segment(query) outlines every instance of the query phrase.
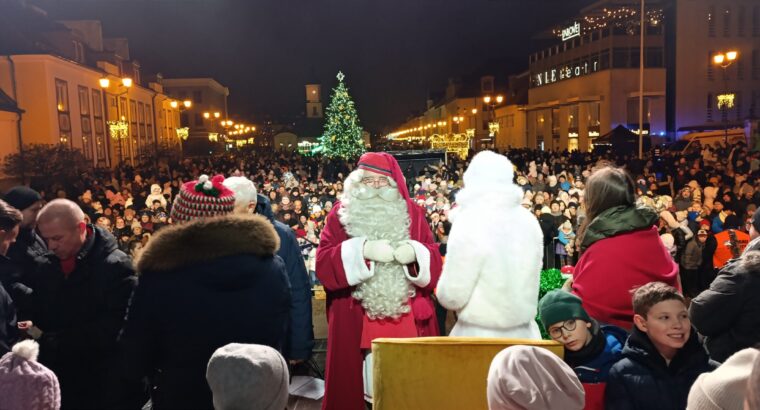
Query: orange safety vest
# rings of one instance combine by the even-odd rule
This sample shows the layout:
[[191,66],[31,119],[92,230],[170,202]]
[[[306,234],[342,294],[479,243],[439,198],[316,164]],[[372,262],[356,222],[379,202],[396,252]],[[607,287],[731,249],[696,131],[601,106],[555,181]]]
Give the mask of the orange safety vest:
[[[713,258],[713,266],[717,269],[719,269],[726,265],[729,260],[735,258],[739,257],[746,247],[750,239],[748,234],[741,231],[731,229],[733,230],[726,230],[715,235],[717,246]],[[735,238],[730,237],[733,231]]]

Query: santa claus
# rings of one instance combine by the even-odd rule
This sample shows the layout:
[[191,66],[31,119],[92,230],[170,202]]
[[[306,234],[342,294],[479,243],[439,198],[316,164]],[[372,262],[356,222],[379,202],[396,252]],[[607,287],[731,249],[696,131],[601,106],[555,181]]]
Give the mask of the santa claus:
[[364,409],[364,400],[371,400],[371,340],[380,337],[403,337],[436,336],[438,331],[431,294],[436,285],[441,272],[442,260],[423,210],[410,199],[404,178],[397,162],[391,155],[383,153],[365,153],[360,159],[356,168],[346,179],[342,196],[328,216],[317,253],[316,273],[327,291],[328,345],[326,369],[326,390],[322,409]]

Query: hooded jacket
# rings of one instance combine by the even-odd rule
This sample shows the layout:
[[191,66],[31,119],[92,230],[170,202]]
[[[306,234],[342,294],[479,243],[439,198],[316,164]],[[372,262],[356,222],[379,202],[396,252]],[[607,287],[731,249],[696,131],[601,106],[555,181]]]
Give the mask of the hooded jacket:
[[310,359],[314,345],[314,339],[312,317],[311,285],[299,244],[292,229],[283,223],[275,220],[268,197],[257,193],[256,213],[265,217],[272,223],[280,240],[280,247],[277,253],[284,261],[291,286],[291,297],[290,326],[284,352],[286,358],[292,360],[305,360]]
[[606,408],[617,410],[685,410],[690,388],[700,374],[716,369],[719,364],[711,359],[698,340],[696,329],[692,329],[691,334],[685,345],[679,350],[669,365],[665,361],[646,334],[634,327],[623,350],[623,358],[610,369],[605,396]]
[[[489,151],[477,154],[464,174],[465,188],[457,194],[458,209],[451,213],[452,226],[447,245],[447,257],[436,292],[439,302],[448,309],[457,311],[458,322],[451,334],[478,336],[483,334],[461,333],[455,331],[465,325],[473,325],[494,330],[493,337],[503,332],[502,337],[536,338],[536,333],[528,331],[528,324],[532,324],[537,312],[538,292],[542,262],[542,244],[543,236],[539,224],[531,213],[520,205],[522,197],[522,190],[512,182],[512,165],[507,158]],[[509,328],[523,327],[519,334],[511,334]],[[491,218],[484,219],[485,214]]]
[[157,184],[151,184],[151,193],[147,197],[145,201],[146,207],[151,210],[153,203],[153,201],[156,200],[160,201],[163,208],[166,209],[167,205],[166,199],[163,195],[163,191],[161,187]]
[[583,300],[583,305],[588,314],[603,324],[610,324],[621,327],[627,330],[632,328],[633,313],[630,290],[653,281],[659,281],[678,287],[678,266],[665,248],[654,225],[659,215],[649,208],[621,207],[611,208],[603,212],[588,225],[582,241],[582,249],[585,249],[576,265],[573,276],[573,292]]
[[154,236],[137,259],[136,264],[140,279],[132,300],[121,342],[124,350],[123,388],[134,389],[121,398],[115,397],[116,407],[134,408],[143,404],[139,388],[141,379],[147,375],[151,386],[150,392],[154,409],[213,409],[212,396],[205,378],[206,367],[209,359],[216,349],[233,342],[265,345],[281,350],[285,342],[290,306],[290,288],[283,261],[276,254],[280,241],[271,223],[259,215],[229,215],[222,217],[199,219],[165,228]]
[[711,357],[721,362],[740,350],[760,343],[760,285],[760,251],[750,251],[744,253],[741,257],[732,261],[722,269],[709,288],[692,300],[689,311],[692,322],[701,335],[706,336],[706,345]]

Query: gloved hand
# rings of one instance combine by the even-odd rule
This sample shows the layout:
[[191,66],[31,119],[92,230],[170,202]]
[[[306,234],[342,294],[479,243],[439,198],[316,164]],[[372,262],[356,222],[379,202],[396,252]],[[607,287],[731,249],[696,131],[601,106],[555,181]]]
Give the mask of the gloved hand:
[[407,242],[400,244],[394,251],[393,254],[394,259],[399,263],[403,265],[411,264],[416,261],[416,254],[412,245]]
[[394,250],[389,241],[387,240],[371,240],[364,243],[363,254],[365,259],[377,262],[381,262],[388,263],[394,261]]

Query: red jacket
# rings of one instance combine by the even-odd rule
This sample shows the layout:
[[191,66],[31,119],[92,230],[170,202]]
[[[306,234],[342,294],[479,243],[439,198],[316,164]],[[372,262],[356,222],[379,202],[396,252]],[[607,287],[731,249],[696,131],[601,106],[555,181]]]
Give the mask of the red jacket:
[[602,323],[615,325],[630,331],[633,325],[632,290],[649,282],[660,281],[681,289],[678,280],[678,267],[660,240],[656,227],[623,233],[600,240],[590,245],[582,255],[575,268],[573,276],[573,292],[582,299],[584,308],[590,316]]
[[[327,217],[325,228],[322,233],[316,259],[316,273],[327,292],[328,347],[325,376],[326,382],[322,410],[351,410],[364,408],[363,380],[362,367],[364,357],[360,345],[364,313],[361,303],[351,296],[355,287],[349,286],[341,257],[341,244],[349,238],[339,220],[338,211],[341,207],[338,202]],[[407,199],[408,208],[411,220],[410,229],[410,239],[423,243],[430,253],[430,265],[431,281],[425,288],[416,288],[416,294],[411,303],[412,311],[419,336],[439,336],[431,294],[438,282],[442,266],[442,260],[425,217],[423,209]]]

